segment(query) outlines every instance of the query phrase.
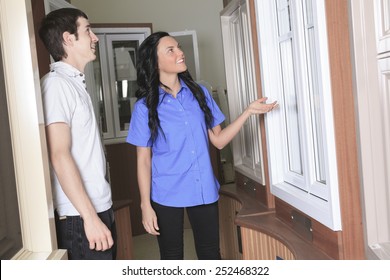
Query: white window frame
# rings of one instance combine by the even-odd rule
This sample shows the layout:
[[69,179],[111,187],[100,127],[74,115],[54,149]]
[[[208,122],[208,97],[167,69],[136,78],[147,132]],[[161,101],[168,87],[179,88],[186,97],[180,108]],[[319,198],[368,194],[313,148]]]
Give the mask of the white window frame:
[[[294,63],[298,66],[295,70],[295,83],[297,94],[297,105],[299,110],[298,119],[300,128],[301,150],[303,176],[295,178],[287,169],[288,155],[286,150],[287,144],[285,130],[286,126],[284,101],[281,78],[277,24],[276,1],[270,0],[256,0],[256,10],[260,45],[263,94],[271,100],[278,100],[280,105],[279,109],[266,116],[267,147],[271,188],[271,193],[333,230],[341,230],[341,221],[339,200],[337,167],[334,134],[332,101],[329,66],[325,8],[324,0],[313,1],[313,20],[317,29],[315,33],[316,62],[318,69],[318,87],[321,96],[320,105],[321,112],[324,153],[324,160],[326,183],[321,184],[315,180],[315,162],[311,159],[315,156],[312,143],[310,105],[307,99],[307,90],[305,86],[307,79],[304,69],[305,52],[299,44],[293,43],[294,53]],[[302,0],[291,0],[293,24],[294,26],[302,15],[297,7]],[[303,34],[297,33],[298,40],[304,40]]]
[[[229,4],[221,13],[221,25],[223,37],[223,42],[227,88],[228,101],[231,121],[236,119],[250,103],[258,98],[255,73],[255,64],[253,50],[251,23],[248,0],[233,0]],[[235,170],[263,185],[265,185],[261,136],[259,117],[253,115],[245,124],[238,134],[232,141],[232,146]],[[247,157],[245,149],[245,143],[249,143],[251,157]],[[246,137],[245,130],[249,133],[251,137]]]
[[8,1],[0,0],[0,34],[4,67],[11,136],[19,211],[22,233],[23,247],[12,259],[64,259],[67,255],[65,250],[57,250],[54,221],[54,217],[47,150],[46,145],[44,122],[35,43],[33,26],[31,0],[18,0]]

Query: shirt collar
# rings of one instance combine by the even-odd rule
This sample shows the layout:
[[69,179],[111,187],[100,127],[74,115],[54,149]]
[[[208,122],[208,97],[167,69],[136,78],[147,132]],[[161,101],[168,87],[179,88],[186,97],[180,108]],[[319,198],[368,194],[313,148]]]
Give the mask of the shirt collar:
[[[188,87],[182,79],[179,79],[181,86],[181,88],[178,93],[182,92],[183,89],[186,88],[184,89],[189,89]],[[168,93],[160,86],[159,88],[159,92],[160,96]]]
[[51,72],[56,71],[58,71],[69,76],[70,77],[82,77],[85,75],[77,69],[71,65],[67,63],[60,61],[53,63],[50,66],[50,70]]

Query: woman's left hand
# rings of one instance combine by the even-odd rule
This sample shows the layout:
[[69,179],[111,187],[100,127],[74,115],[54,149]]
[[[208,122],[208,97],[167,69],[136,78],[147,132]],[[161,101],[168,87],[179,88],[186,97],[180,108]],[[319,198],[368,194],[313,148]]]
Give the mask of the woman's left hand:
[[267,97],[263,97],[250,103],[246,110],[251,115],[258,114],[262,114],[267,113],[271,111],[279,106],[277,102],[277,101],[272,102],[267,104],[266,102],[268,98]]

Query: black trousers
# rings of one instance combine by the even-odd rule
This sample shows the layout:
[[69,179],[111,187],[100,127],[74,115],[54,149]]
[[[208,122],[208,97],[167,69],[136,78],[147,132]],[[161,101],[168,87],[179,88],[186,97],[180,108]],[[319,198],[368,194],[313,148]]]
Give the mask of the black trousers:
[[152,206],[156,213],[158,221],[160,235],[157,237],[160,250],[160,256],[162,260],[182,260],[184,257],[183,232],[184,218],[184,209],[186,209],[187,213],[193,232],[197,257],[201,260],[217,260],[221,259],[220,253],[219,240],[218,202],[210,204],[184,208],[176,207],[169,207],[158,204],[152,201]]

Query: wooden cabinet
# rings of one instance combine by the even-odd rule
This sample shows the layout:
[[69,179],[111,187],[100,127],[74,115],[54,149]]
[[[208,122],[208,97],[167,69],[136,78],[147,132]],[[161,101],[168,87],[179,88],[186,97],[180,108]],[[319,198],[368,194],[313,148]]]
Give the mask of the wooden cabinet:
[[236,200],[222,194],[219,201],[219,205],[220,233],[220,242],[221,256],[223,260],[231,260],[242,259],[241,241],[240,234],[240,229],[234,222],[237,213],[241,208],[241,204]]
[[222,259],[264,260],[274,260],[278,259],[291,260],[306,260],[333,259],[325,251],[315,246],[315,244],[298,234],[287,224],[278,218],[274,210],[267,207],[245,191],[234,184],[221,186],[219,205],[220,213],[220,246]]
[[130,215],[130,208],[131,200],[123,200],[121,201],[114,201],[114,212],[116,225],[117,235],[117,260],[129,260],[133,259],[133,250],[132,235],[132,231]]
[[137,177],[136,152],[136,148],[130,144],[124,143],[106,145],[107,159],[109,166],[110,180],[112,191],[112,196],[114,201],[125,200],[131,200],[130,210],[132,231],[133,235],[138,235],[146,233],[142,224],[142,215],[140,207],[140,198]]
[[244,227],[241,227],[243,258],[245,260],[275,260],[279,259],[288,260],[294,260],[295,256],[287,246],[280,241],[267,234],[263,233],[259,231]]

